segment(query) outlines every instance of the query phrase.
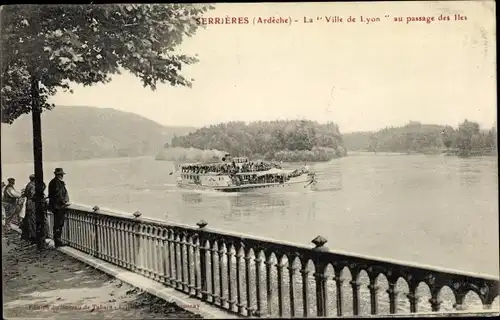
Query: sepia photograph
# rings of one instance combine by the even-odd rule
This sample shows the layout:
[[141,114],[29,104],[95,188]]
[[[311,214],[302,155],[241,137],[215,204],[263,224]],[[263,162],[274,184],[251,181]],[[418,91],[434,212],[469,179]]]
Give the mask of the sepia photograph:
[[3,315],[5,319],[55,318],[59,319],[266,318],[362,318],[491,317],[500,315],[500,286],[497,121],[496,5],[494,1],[420,1],[189,3],[23,4],[0,6],[1,58],[1,144]]

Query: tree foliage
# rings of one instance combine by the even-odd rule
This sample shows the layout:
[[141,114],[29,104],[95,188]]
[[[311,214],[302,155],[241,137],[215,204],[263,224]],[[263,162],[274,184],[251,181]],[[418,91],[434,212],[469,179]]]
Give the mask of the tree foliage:
[[285,121],[280,121],[267,122],[261,121],[248,124],[241,122],[235,122],[223,123],[202,128],[185,136],[174,137],[170,143],[174,147],[223,150],[234,156],[244,156],[287,161],[324,161],[344,155],[342,136],[336,123],[320,124],[316,122],[303,120]]
[[110,81],[112,75],[127,70],[141,79],[144,85],[155,89],[158,82],[191,87],[192,81],[181,74],[183,66],[195,63],[198,59],[175,51],[185,37],[193,36],[199,27],[195,19],[213,7],[195,4],[109,4],[105,5],[13,5],[2,7],[2,83],[2,122],[11,123],[22,114],[31,111],[30,81],[40,81],[40,104],[43,109],[51,109],[47,99],[59,89],[69,90],[71,81],[86,86]]
[[387,127],[376,132],[353,133],[344,135],[345,144],[348,150],[365,150],[375,152],[393,152],[428,153],[451,152],[455,153],[460,156],[466,157],[472,155],[482,155],[496,153],[496,127],[489,130],[481,130],[479,124],[471,121],[465,120],[456,129],[451,126],[420,124],[422,123],[412,121],[406,125],[401,127]]

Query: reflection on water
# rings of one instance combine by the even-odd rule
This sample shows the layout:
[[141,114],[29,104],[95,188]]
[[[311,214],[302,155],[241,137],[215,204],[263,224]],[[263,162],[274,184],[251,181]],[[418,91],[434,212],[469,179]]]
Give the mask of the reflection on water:
[[465,186],[469,187],[475,184],[481,183],[480,175],[482,167],[482,164],[476,161],[470,159],[466,159],[465,161],[460,163],[459,167],[460,183]]
[[184,202],[188,204],[194,204],[201,203],[203,199],[202,195],[198,193],[194,192],[189,192],[183,193],[185,192],[181,193],[181,197]]
[[[202,218],[213,228],[283,240],[306,245],[318,235],[325,237],[330,248],[349,252],[483,273],[498,274],[498,169],[496,157],[462,159],[454,157],[412,155],[369,155],[343,157],[327,163],[308,164],[312,172],[316,172],[318,183],[315,190],[269,194],[194,192],[177,189],[174,175],[170,176],[173,164],[148,158],[95,160],[70,162],[44,162],[45,173],[53,172],[55,167],[63,167],[68,174],[66,180],[72,202],[111,208],[132,213],[139,210],[146,216],[195,226]],[[4,173],[17,179],[23,185],[32,171],[32,164],[9,164],[2,167]]]
[[245,208],[252,207],[281,207],[286,206],[290,203],[290,199],[286,195],[277,193],[278,194],[253,194],[250,193],[246,194],[238,194],[237,196],[228,198],[232,207],[236,208],[240,208],[245,207]]

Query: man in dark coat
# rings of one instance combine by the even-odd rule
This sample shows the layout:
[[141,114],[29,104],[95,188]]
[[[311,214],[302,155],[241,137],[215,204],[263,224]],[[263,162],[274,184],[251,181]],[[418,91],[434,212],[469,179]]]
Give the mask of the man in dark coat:
[[66,212],[69,205],[69,197],[68,192],[66,188],[65,182],[63,180],[65,173],[62,168],[56,168],[54,172],[55,176],[49,183],[49,209],[53,214],[54,219],[53,230],[53,237],[56,248],[64,245],[61,240],[62,230],[64,223]]

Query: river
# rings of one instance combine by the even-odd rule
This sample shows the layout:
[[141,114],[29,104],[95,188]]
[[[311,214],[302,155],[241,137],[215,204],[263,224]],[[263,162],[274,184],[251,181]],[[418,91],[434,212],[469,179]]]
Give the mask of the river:
[[[499,266],[498,166],[496,157],[461,159],[453,156],[399,155],[360,153],[326,163],[308,164],[311,170],[317,172],[318,190],[301,193],[278,193],[269,195],[204,192],[197,193],[177,189],[174,175],[168,175],[175,168],[172,162],[156,161],[151,157],[90,160],[65,162],[46,162],[44,166],[46,182],[50,179],[55,167],[63,167],[67,174],[66,178],[72,202],[131,212],[139,210],[146,216],[193,225],[202,218],[213,228],[262,236],[306,245],[318,235],[328,238],[328,248],[360,254],[498,276]],[[8,175],[17,178],[19,190],[32,172],[32,163],[3,164],[4,182]]]

